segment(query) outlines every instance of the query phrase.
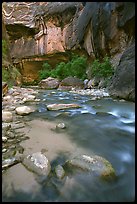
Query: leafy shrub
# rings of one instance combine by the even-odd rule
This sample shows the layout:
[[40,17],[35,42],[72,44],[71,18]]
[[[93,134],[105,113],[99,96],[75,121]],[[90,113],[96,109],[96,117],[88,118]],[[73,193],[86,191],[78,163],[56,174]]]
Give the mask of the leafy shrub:
[[10,77],[9,71],[6,69],[2,67],[2,81],[6,82],[9,81]]
[[112,75],[114,72],[113,66],[111,64],[110,60],[107,56],[103,59],[102,63],[101,61],[100,63],[98,59],[94,60],[94,61],[91,66],[91,71],[93,78],[94,76],[101,77],[108,77],[112,76]]
[[38,72],[39,76],[40,81],[41,80],[46,78],[50,76],[51,69],[50,71],[51,67],[47,62],[45,63],[44,63],[42,67],[44,68]]
[[8,50],[7,45],[7,44],[6,40],[2,40],[2,57],[5,58],[7,54],[7,48]]
[[51,69],[51,67],[48,63],[44,63],[43,65],[43,69],[39,71],[39,78],[42,79],[49,77],[49,76],[61,79],[61,80],[69,76],[75,76],[81,79],[85,79],[86,77],[87,60],[88,59],[82,56],[73,55],[71,61],[67,62],[68,63],[62,62],[56,65],[55,69]]

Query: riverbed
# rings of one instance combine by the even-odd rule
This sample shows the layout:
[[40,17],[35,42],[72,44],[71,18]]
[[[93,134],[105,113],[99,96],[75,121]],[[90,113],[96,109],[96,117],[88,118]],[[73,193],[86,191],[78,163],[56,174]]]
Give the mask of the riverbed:
[[[21,141],[20,145],[24,148],[24,153],[28,154],[41,151],[45,153],[49,160],[53,169],[58,164],[62,165],[67,160],[80,154],[91,155],[95,154],[103,157],[111,163],[116,173],[116,179],[109,181],[104,181],[86,172],[74,174],[69,174],[61,180],[57,179],[55,176],[51,176],[47,179],[43,181],[39,180],[34,173],[29,171],[20,163],[13,166],[3,172],[2,179],[2,198],[3,202],[9,201],[10,202],[49,202],[73,202],[83,201],[88,202],[127,202],[134,201],[135,195],[135,103],[117,99],[113,99],[109,96],[97,98],[91,95],[82,95],[77,93],[55,90],[39,90],[37,96],[40,101],[36,103],[34,102],[26,102],[26,105],[31,105],[35,107],[36,111],[22,118],[30,126],[26,126],[24,131],[27,132],[28,140]],[[54,111],[47,111],[47,105],[54,103],[74,103],[79,104],[82,108],[74,109],[76,108]],[[55,128],[58,123],[64,123],[67,128],[61,129]]]

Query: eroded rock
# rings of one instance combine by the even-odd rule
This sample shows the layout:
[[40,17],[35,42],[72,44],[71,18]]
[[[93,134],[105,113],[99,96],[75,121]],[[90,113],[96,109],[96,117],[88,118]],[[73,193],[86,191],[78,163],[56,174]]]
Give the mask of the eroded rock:
[[61,110],[71,108],[80,108],[81,106],[77,104],[49,104],[51,105],[47,105],[47,109],[50,110]]
[[35,111],[36,110],[34,110],[31,108],[27,106],[20,106],[22,107],[17,107],[15,110],[17,114],[22,116],[27,115]]
[[74,157],[70,160],[68,160],[64,166],[67,165],[72,168],[74,167],[80,169],[84,171],[88,171],[104,179],[114,178],[116,176],[115,171],[112,166],[111,163],[102,157],[96,155],[94,156],[82,155]]
[[64,79],[60,82],[59,89],[60,90],[71,90],[73,88],[80,89],[84,88],[84,82],[80,79],[76,77],[68,77]]
[[40,152],[37,152],[30,155],[26,156],[25,156],[22,162],[26,168],[27,168],[31,171],[32,171],[37,174],[39,175],[48,176],[51,170],[51,166],[49,161],[45,155]]
[[51,77],[49,77],[40,81],[39,86],[44,89],[57,89],[59,85],[59,80],[55,78]]
[[65,176],[65,172],[62,166],[61,165],[57,165],[55,168],[55,172],[57,177],[60,179],[61,179]]

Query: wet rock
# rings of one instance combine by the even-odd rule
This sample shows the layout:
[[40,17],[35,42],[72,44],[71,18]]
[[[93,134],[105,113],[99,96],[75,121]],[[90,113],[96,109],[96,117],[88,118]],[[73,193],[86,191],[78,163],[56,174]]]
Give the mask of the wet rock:
[[77,104],[50,104],[52,105],[47,105],[47,110],[61,110],[71,108],[80,108],[81,106]]
[[11,122],[13,119],[12,113],[8,111],[2,111],[2,121],[5,122]]
[[11,126],[12,129],[17,129],[24,128],[26,126],[22,123],[17,124],[13,123]]
[[107,89],[103,88],[104,89],[97,89],[93,88],[90,90],[91,89],[82,90],[78,90],[70,91],[70,92],[79,94],[84,95],[89,95],[97,97],[104,97],[109,96],[109,92],[108,94]]
[[84,89],[87,89],[88,88],[88,84],[89,80],[87,79],[85,79],[84,82]]
[[33,95],[28,95],[24,98],[23,99],[24,102],[35,101],[33,100],[37,97]]
[[16,107],[14,106],[8,106],[7,109],[9,111],[14,111]]
[[56,128],[63,129],[67,128],[65,127],[67,126],[63,123],[58,123],[60,124],[57,124]]
[[2,137],[2,142],[7,142],[7,137],[2,136],[4,137]]
[[2,123],[2,131],[7,131],[11,128],[11,124],[9,123]]
[[59,89],[60,90],[71,90],[73,88],[80,89],[84,88],[84,82],[80,79],[76,77],[68,77],[64,79],[60,82]]
[[48,78],[41,80],[39,84],[40,87],[46,89],[57,89],[59,85],[59,80],[51,77],[48,77]]
[[36,110],[34,110],[31,108],[27,106],[20,106],[22,107],[17,107],[15,110],[17,114],[22,116],[27,115],[35,111]]
[[62,166],[61,165],[57,165],[55,168],[55,172],[57,177],[60,179],[61,179],[65,176],[65,172]]
[[9,131],[7,131],[6,134],[7,137],[12,139],[15,138],[15,134],[13,132]]
[[2,153],[8,152],[7,151],[7,149],[5,147],[3,150],[2,148]]
[[48,176],[50,172],[51,168],[50,162],[49,161],[45,155],[40,152],[36,152],[38,153],[34,153],[25,157],[24,158],[22,162],[26,168],[27,168],[31,171],[32,171],[37,174],[39,175]]
[[3,100],[4,100],[8,101],[12,99],[13,98],[9,95],[5,96],[4,95]]
[[117,175],[115,175],[115,171],[112,166],[111,163],[102,157],[95,155],[96,156],[81,155],[76,157],[75,157],[70,160],[67,161],[65,165],[67,164],[68,165],[72,168],[74,167],[85,171],[88,171],[95,174],[95,175],[107,180],[108,179],[113,178]]
[[2,162],[2,169],[5,169],[14,165],[20,162],[14,157],[12,158],[7,159]]

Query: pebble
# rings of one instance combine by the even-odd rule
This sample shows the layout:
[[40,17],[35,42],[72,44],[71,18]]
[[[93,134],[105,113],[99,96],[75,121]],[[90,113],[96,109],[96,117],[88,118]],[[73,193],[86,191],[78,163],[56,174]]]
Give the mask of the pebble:
[[61,165],[57,165],[55,168],[55,172],[57,177],[60,179],[61,179],[65,176],[65,172],[62,166]]
[[2,137],[2,142],[7,142],[7,137],[2,136],[4,137]]
[[3,150],[2,148],[2,153],[8,152],[6,151],[8,150],[4,148]]
[[57,128],[64,129],[66,128],[66,125],[64,123],[60,123],[56,125]]

